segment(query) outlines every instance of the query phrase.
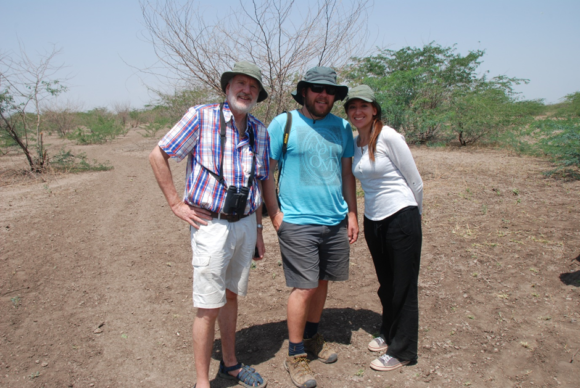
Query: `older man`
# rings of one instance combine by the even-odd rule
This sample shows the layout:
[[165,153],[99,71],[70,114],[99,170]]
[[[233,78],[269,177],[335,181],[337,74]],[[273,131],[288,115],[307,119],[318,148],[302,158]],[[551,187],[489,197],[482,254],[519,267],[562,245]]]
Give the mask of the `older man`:
[[[151,153],[149,158],[157,181],[173,213],[190,225],[191,244],[193,252],[193,303],[197,310],[193,326],[193,344],[197,379],[196,388],[209,388],[209,369],[216,318],[220,328],[223,358],[220,364],[218,376],[235,380],[242,385],[250,387],[265,387],[267,383],[254,369],[237,361],[235,350],[235,335],[238,305],[237,296],[246,294],[250,267],[254,252],[258,247],[258,260],[262,258],[265,250],[262,234],[261,216],[261,181],[267,179],[269,170],[269,137],[264,125],[249,113],[257,103],[267,98],[261,79],[261,72],[255,65],[247,62],[237,62],[232,70],[221,75],[221,86],[226,95],[224,104],[209,104],[192,107],[185,115],[161,140]],[[181,160],[188,156],[185,191],[183,199],[177,194],[168,161],[170,157]]]
[[[271,139],[271,168],[273,172],[280,164],[279,193],[280,209],[276,200],[273,178],[264,182],[264,194],[270,217],[278,235],[287,286],[292,287],[287,306],[287,320],[289,335],[289,352],[284,364],[294,384],[299,387],[310,388],[317,385],[310,368],[307,354],[325,363],[334,363],[337,359],[337,354],[324,340],[318,329],[328,290],[328,281],[347,281],[349,272],[349,243],[354,243],[358,236],[358,228],[355,187],[355,180],[351,170],[354,147],[351,127],[346,121],[330,113],[335,101],[344,99],[348,91],[346,86],[337,84],[336,72],[328,67],[316,67],[309,70],[299,83],[292,97],[303,107],[288,114],[280,115],[273,120],[268,129]],[[289,135],[285,130],[288,118],[292,119]]]

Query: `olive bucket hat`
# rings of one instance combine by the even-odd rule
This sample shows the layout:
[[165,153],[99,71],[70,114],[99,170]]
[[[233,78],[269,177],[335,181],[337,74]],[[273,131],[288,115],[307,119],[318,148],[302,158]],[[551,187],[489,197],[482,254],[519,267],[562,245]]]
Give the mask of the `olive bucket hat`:
[[268,95],[262,83],[262,78],[260,69],[254,64],[246,61],[242,61],[235,63],[233,69],[229,71],[224,72],[221,77],[221,87],[223,92],[225,93],[227,85],[232,78],[236,75],[240,74],[248,76],[253,78],[257,80],[259,84],[261,89],[258,97],[257,102],[260,102],[266,99]]
[[348,108],[349,102],[353,100],[358,99],[368,102],[372,103],[372,104],[377,110],[377,115],[380,119],[381,115],[381,108],[379,104],[378,104],[376,100],[374,91],[367,85],[360,85],[353,88],[351,88],[344,104],[345,112]]
[[338,87],[335,97],[336,100],[343,100],[348,93],[348,87],[344,85],[337,85],[337,74],[333,69],[326,67],[314,67],[307,71],[304,79],[298,82],[296,90],[292,94],[292,98],[301,105],[304,105],[304,101],[302,93],[302,89],[306,86],[310,84],[329,85]]

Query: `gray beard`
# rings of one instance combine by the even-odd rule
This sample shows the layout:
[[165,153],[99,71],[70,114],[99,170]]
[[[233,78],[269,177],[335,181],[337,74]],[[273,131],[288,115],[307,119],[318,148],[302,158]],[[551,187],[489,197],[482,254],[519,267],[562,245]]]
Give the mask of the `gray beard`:
[[251,112],[256,105],[258,101],[253,101],[250,105],[246,106],[239,104],[238,103],[234,96],[228,95],[228,101],[230,108],[236,111],[236,113],[245,114],[247,114]]

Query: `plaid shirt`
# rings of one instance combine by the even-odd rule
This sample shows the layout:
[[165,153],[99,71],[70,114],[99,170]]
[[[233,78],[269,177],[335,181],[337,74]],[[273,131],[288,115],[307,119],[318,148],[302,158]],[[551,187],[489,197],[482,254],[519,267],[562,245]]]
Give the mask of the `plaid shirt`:
[[244,214],[249,214],[255,211],[262,202],[257,180],[268,179],[270,150],[269,145],[269,136],[263,123],[250,114],[248,116],[246,133],[253,130],[255,150],[251,150],[248,134],[241,140],[231,111],[226,101],[223,110],[227,128],[226,133],[225,150],[220,150],[220,113],[219,104],[200,105],[190,108],[183,117],[158,143],[159,147],[171,157],[180,161],[188,156],[184,202],[218,213],[223,209],[227,188],[220,184],[206,169],[218,174],[221,160],[221,152],[225,151],[223,159],[223,176],[227,186],[233,185],[239,188],[246,185],[251,171],[253,157],[255,151],[256,157],[255,178],[249,192],[248,202]]

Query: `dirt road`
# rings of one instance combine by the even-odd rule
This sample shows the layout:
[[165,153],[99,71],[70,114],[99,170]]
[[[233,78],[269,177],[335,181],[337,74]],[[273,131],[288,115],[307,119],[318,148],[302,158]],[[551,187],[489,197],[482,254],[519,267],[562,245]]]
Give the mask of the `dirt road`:
[[[431,149],[425,147],[412,149],[425,183],[424,239],[420,283],[420,347],[418,364],[390,373],[377,373],[368,367],[374,357],[365,346],[379,328],[380,306],[376,292],[378,285],[363,236],[351,248],[350,281],[332,284],[321,328],[328,341],[340,348],[339,361],[334,365],[311,364],[320,387],[578,387],[580,370],[580,182],[565,182],[544,178],[540,171],[548,169],[546,162],[485,149]],[[0,387],[192,387],[195,382],[191,329],[194,313],[191,300],[192,267],[187,225],[172,215],[152,175],[147,158],[156,141],[133,132],[106,145],[79,147],[69,144],[65,147],[83,151],[92,159],[107,160],[115,167],[111,171],[46,177],[47,181],[17,178],[9,171],[24,166],[20,158],[9,156],[0,157]],[[291,383],[282,365],[286,345],[285,306],[289,290],[285,286],[276,237],[269,222],[264,222],[268,256],[251,271],[248,296],[241,299],[237,339],[240,360],[255,367],[270,381],[269,387],[291,387]],[[178,191],[182,189],[185,164],[172,164]],[[218,331],[210,374],[217,375],[220,343]],[[226,387],[233,385],[216,377],[211,386]],[[359,198],[361,225],[363,198]]]

